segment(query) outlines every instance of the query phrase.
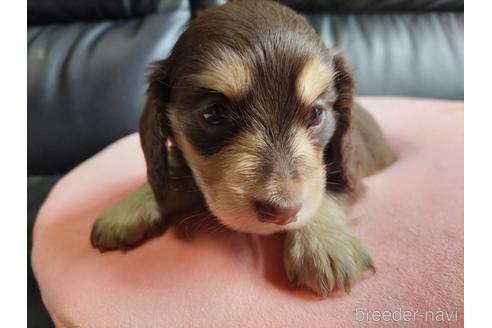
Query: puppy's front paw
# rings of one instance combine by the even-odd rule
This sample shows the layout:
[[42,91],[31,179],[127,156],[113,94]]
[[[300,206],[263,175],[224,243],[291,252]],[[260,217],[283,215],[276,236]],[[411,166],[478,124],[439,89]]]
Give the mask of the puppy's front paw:
[[288,278],[292,286],[297,287],[305,287],[311,290],[317,294],[326,297],[335,288],[342,289],[349,293],[353,284],[364,271],[371,270],[374,272],[374,264],[369,254],[359,240],[349,232],[340,231],[336,234],[332,234],[324,236],[317,236],[310,233],[291,231],[287,236],[284,254],[284,264]]
[[149,187],[146,185],[133,193],[113,207],[106,210],[96,221],[93,226],[91,234],[91,244],[96,248],[103,250],[118,248],[128,248],[142,241],[149,235],[159,230],[162,224],[162,219],[157,204]]
[[[160,216],[152,217],[140,217],[130,218],[119,216],[115,216],[113,212],[109,210],[103,213],[95,222],[91,233],[91,243],[93,247],[104,250],[119,248],[124,249],[128,248],[144,240],[149,235],[159,229]],[[133,215],[130,213],[125,216]]]

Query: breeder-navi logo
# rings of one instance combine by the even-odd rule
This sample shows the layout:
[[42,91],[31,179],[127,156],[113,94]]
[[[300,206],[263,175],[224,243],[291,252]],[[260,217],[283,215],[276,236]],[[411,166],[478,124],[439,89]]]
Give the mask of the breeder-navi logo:
[[355,314],[355,320],[360,322],[365,321],[371,321],[378,322],[382,321],[386,322],[415,321],[420,320],[434,322],[458,321],[458,311],[436,310],[421,311],[412,309],[404,309],[400,308],[395,310],[372,310],[356,308],[354,312]]

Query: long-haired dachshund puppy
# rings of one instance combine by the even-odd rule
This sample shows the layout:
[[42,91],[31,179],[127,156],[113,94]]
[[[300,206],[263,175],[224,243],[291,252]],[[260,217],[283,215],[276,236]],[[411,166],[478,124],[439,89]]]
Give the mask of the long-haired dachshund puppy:
[[[344,58],[328,48],[305,20],[293,11],[275,2],[259,1],[237,1],[207,10],[189,26],[176,43],[169,57],[153,65],[149,80],[148,98],[140,120],[139,131],[147,166],[148,183],[111,209],[104,212],[94,225],[91,238],[93,246],[102,249],[126,247],[136,244],[160,227],[167,216],[201,203],[207,206],[222,224],[236,231],[257,234],[269,234],[286,231],[284,258],[285,270],[292,285],[306,287],[325,297],[335,287],[347,291],[364,270],[374,270],[373,261],[361,242],[349,230],[347,222],[348,208],[362,193],[361,179],[392,163],[395,157],[385,142],[378,126],[371,116],[354,102],[354,83]],[[191,170],[191,180],[179,179]]]

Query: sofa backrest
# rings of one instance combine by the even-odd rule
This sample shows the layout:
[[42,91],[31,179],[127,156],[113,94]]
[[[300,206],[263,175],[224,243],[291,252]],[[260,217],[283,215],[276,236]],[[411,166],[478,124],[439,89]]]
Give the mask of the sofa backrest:
[[[145,83],[146,69],[151,61],[166,57],[179,36],[191,19],[209,7],[225,1],[163,0],[28,0],[28,174],[37,175],[63,173],[117,139],[135,131],[145,97]],[[406,1],[402,0],[356,0],[352,1],[330,0],[289,1],[282,1],[297,10],[307,18],[328,45],[345,51],[354,71],[359,95],[396,95],[456,99],[463,99],[463,1],[429,0]]]

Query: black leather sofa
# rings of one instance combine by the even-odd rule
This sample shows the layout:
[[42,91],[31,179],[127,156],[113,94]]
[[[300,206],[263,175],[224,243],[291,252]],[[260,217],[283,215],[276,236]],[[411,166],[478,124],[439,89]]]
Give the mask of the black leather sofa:
[[[151,61],[166,57],[175,41],[191,19],[208,7],[219,4],[223,1],[161,0],[28,0],[28,77],[28,249],[31,249],[31,231],[38,210],[54,183],[69,170],[117,139],[136,131],[136,123],[144,101],[146,68]],[[328,45],[345,50],[356,76],[359,95],[391,95],[456,99],[463,99],[464,13],[464,1],[444,0],[312,0],[302,1],[286,0],[282,2],[302,13],[321,35]],[[48,327],[52,324],[42,305],[33,275],[29,268],[28,277],[28,321],[30,327]]]

